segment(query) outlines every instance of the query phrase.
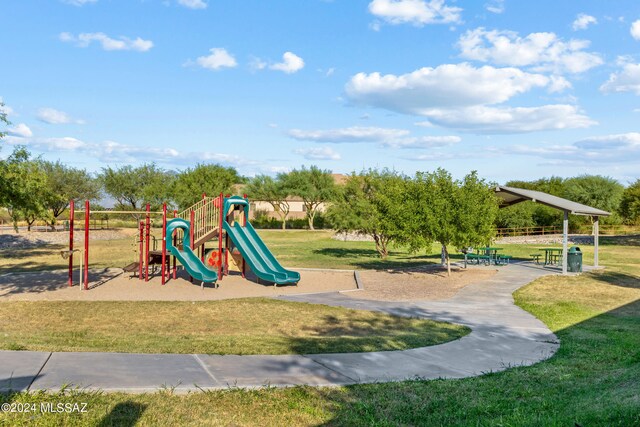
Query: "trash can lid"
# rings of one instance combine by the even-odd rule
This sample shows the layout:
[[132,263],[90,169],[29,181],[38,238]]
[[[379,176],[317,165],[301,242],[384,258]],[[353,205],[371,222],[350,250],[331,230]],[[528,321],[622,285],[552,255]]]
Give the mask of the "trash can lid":
[[568,251],[568,253],[576,253],[581,252],[580,248],[575,246],[571,247]]

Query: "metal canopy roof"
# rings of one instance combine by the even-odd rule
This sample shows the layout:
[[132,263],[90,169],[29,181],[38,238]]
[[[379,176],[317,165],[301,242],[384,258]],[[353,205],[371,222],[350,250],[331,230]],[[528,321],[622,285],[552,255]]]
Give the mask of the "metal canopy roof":
[[592,216],[607,216],[612,215],[608,212],[552,195],[543,192],[504,186],[497,186],[495,190],[497,196],[504,200],[502,207],[510,206],[528,200],[539,203],[561,210],[570,212],[570,214]]

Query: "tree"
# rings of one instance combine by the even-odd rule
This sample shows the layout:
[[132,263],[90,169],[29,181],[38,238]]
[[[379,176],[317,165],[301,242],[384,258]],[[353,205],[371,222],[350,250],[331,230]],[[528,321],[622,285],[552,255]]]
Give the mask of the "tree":
[[573,201],[610,212],[617,212],[619,208],[624,190],[623,186],[613,178],[596,175],[583,175],[565,180],[564,197]]
[[40,162],[30,159],[30,153],[23,147],[18,146],[8,158],[0,163],[0,175],[2,182],[0,188],[0,206],[6,207],[13,221],[14,228],[18,233],[18,220],[27,218],[29,229],[31,225],[45,210],[43,203],[43,190],[46,184],[46,176],[40,167]]
[[285,186],[290,189],[292,195],[298,196],[302,199],[309,225],[309,229],[314,230],[313,222],[320,205],[329,201],[336,195],[336,186],[330,171],[322,170],[315,166],[312,166],[308,169],[303,166],[300,170],[294,170],[283,176],[283,181]]
[[290,206],[287,198],[289,195],[289,190],[286,188],[281,175],[276,179],[266,175],[257,175],[249,181],[246,190],[250,198],[257,200],[268,202],[273,208],[280,218],[282,222],[282,229],[285,230],[287,217],[290,211]]
[[206,194],[210,196],[216,196],[220,193],[228,193],[232,191],[233,185],[242,182],[242,179],[234,168],[221,166],[216,164],[199,164],[194,168],[189,168],[178,174],[171,190],[172,197],[180,209],[185,209],[197,202],[202,198],[202,194]]
[[57,218],[68,208],[70,200],[96,200],[99,196],[99,191],[98,186],[95,181],[85,170],[69,167],[58,161],[54,162],[44,161],[41,166],[47,178],[44,200],[44,206],[50,213],[49,218],[50,224],[53,230]]
[[447,247],[452,244],[460,248],[487,244],[495,234],[494,223],[498,208],[498,203],[492,187],[478,177],[475,171],[468,175],[462,181],[454,180],[445,169],[439,169],[432,173],[417,173],[415,178],[408,182],[405,199],[409,202],[407,207],[411,214],[405,218],[402,239],[414,251],[424,248],[429,248],[434,241],[440,243],[449,274],[450,276],[450,257]]
[[625,222],[625,223],[634,225],[640,223],[640,178],[624,190],[620,201],[619,212]]
[[154,164],[146,164],[135,168],[129,165],[114,169],[110,167],[103,168],[99,178],[105,192],[116,200],[122,209],[126,209],[137,210],[141,209],[144,203],[150,203],[153,209],[159,209],[163,202],[167,200],[169,196],[170,187],[172,182],[172,176],[168,173]]
[[355,232],[371,236],[374,240],[379,256],[384,259],[388,254],[388,248],[399,233],[399,225],[402,220],[399,216],[402,210],[404,185],[406,178],[394,172],[387,170],[380,171],[370,170],[359,174],[352,174],[338,191],[326,213],[327,219],[334,229],[343,232]]
[[[5,104],[0,100],[0,123],[4,123],[4,125],[8,126],[11,124],[7,117],[7,114],[4,108]],[[0,131],[0,139],[4,138],[6,136],[6,132],[4,131]]]
[[178,174],[172,188],[171,193],[174,200],[180,209],[185,209],[202,199],[202,194],[207,194],[211,196],[216,196],[221,193],[227,193],[231,192],[233,185],[243,181],[233,167],[226,167],[219,165],[208,165],[203,163],[197,165],[194,169],[189,168]]

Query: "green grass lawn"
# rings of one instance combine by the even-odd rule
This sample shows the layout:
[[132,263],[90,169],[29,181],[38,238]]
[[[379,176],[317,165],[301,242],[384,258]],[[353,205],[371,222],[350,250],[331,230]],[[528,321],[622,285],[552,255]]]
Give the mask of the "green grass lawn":
[[[573,277],[549,276],[538,280],[515,293],[515,302],[545,322],[561,340],[560,350],[551,359],[530,367],[519,367],[503,372],[459,380],[412,381],[331,388],[296,387],[287,389],[233,390],[175,395],[170,391],[137,395],[95,393],[67,390],[52,394],[36,393],[17,393],[0,397],[1,402],[88,402],[89,413],[82,414],[0,414],[0,425],[272,425],[364,425],[557,426],[640,426],[640,286],[640,247],[636,242],[623,245],[602,245],[601,263],[607,265],[607,270]],[[505,246],[505,252],[527,255],[541,245]],[[341,259],[348,265],[373,259],[362,255]],[[310,243],[301,251],[300,258],[308,256],[308,248],[322,250],[320,243]],[[275,253],[295,255],[283,246]],[[587,260],[591,253],[589,247],[581,246]],[[346,245],[349,250],[365,244],[359,243]],[[275,236],[270,242],[277,243]]]
[[470,330],[462,326],[422,319],[412,319],[365,311],[261,298],[201,302],[42,302],[0,302],[0,349],[47,351],[102,351],[144,353],[266,354],[294,354],[398,350],[437,344],[455,339],[467,334]]
[[640,426],[640,278],[640,259],[635,255],[626,258],[636,273],[623,273],[618,270],[565,278],[557,276],[542,278],[515,293],[516,302],[550,325],[562,342],[559,352],[549,360],[530,367],[514,368],[504,372],[460,380],[410,381],[396,383],[360,385],[337,388],[296,387],[287,389],[245,390],[231,389],[223,391],[175,395],[169,391],[139,395],[95,393],[67,390],[52,394],[36,393],[17,393],[0,398],[4,402],[88,402],[89,412],[85,414],[58,414],[38,415],[0,414],[0,424],[12,425],[175,425],[368,425],[553,426]]

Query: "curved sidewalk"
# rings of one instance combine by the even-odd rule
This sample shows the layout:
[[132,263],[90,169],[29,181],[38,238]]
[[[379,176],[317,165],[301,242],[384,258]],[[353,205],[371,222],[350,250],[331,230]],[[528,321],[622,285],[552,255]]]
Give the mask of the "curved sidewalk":
[[380,311],[402,316],[421,317],[452,322],[469,326],[473,331],[462,339],[439,345],[400,351],[303,355],[261,356],[100,353],[87,352],[79,353],[0,351],[0,390],[58,390],[65,385],[108,391],[141,392],[169,388],[179,392],[193,390],[235,387],[252,388],[266,386],[318,385],[331,386],[370,382],[398,381],[407,379],[462,378],[538,362],[552,356],[559,346],[557,338],[543,323],[513,304],[512,292],[536,278],[551,273],[522,264],[513,264],[500,270],[493,278],[464,288],[454,297],[445,301],[411,303],[383,302],[360,300],[337,293],[287,296],[280,299]]

